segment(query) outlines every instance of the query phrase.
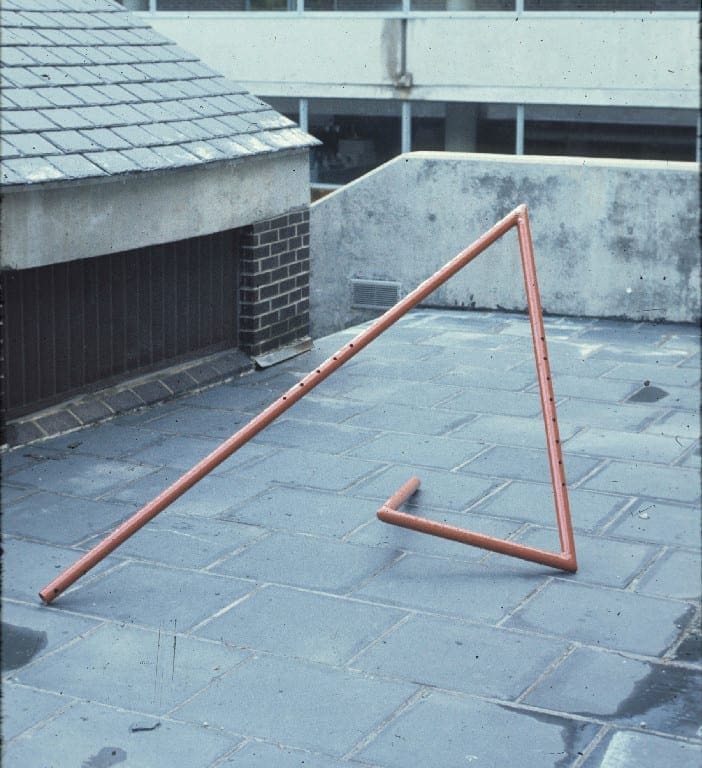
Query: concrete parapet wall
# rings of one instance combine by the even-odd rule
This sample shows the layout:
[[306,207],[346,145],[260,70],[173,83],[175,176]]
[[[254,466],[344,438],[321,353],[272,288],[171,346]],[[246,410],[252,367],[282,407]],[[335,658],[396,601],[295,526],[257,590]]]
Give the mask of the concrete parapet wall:
[[[521,202],[528,206],[544,311],[558,314],[696,323],[700,318],[699,190],[696,164],[659,162],[418,152],[402,155],[311,206],[311,333],[316,337],[335,331],[371,316],[367,310],[351,309],[351,280],[355,278],[398,281],[406,294]],[[432,295],[426,304],[450,308],[489,308],[522,311],[526,306],[516,233],[512,231]]]

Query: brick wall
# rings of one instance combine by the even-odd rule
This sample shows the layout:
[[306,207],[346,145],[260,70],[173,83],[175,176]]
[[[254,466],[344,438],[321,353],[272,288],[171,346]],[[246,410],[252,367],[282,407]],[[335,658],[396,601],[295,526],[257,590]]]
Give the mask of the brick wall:
[[239,346],[247,354],[255,356],[291,343],[309,334],[309,209],[305,208],[274,219],[259,222],[242,229],[240,244],[239,306]]

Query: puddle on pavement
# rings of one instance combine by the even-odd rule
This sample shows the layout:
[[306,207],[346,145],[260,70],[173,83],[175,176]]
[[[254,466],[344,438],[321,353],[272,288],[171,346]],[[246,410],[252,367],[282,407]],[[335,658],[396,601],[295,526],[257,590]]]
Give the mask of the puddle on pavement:
[[674,659],[682,662],[698,664],[702,663],[702,630],[698,627],[685,637],[673,654]]
[[637,683],[629,697],[621,702],[613,718],[655,730],[687,737],[699,737],[698,730],[702,722],[702,671],[679,667],[656,664],[651,664],[649,673]]
[[117,764],[125,761],[127,757],[127,753],[122,749],[117,747],[105,747],[99,751],[96,755],[92,756],[82,763],[81,768],[109,768]]
[[654,403],[668,396],[670,394],[662,389],[646,381],[642,387],[626,399],[627,402],[636,403]]
[[1,667],[3,672],[20,668],[28,663],[42,650],[47,646],[48,640],[47,633],[29,628],[2,622],[2,638]]
[[553,715],[515,708],[499,704],[499,706],[507,711],[518,714],[525,715],[541,723],[558,726],[560,729],[563,742],[563,752],[549,754],[550,764],[555,768],[566,768],[574,763],[578,756],[582,754],[584,749],[591,741],[599,729],[598,725],[569,719]]

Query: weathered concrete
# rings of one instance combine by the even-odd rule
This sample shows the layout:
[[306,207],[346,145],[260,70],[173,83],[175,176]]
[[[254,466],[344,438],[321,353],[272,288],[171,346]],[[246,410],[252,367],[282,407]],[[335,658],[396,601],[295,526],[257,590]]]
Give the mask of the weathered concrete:
[[[696,165],[691,163],[507,156],[422,152],[403,155],[311,206],[312,334],[319,337],[367,318],[368,311],[351,310],[351,278],[401,281],[403,293],[407,293],[521,202],[528,204],[544,311],[566,315],[691,322],[700,318],[700,252],[697,238],[699,197]],[[515,233],[510,233],[430,297],[431,306],[524,310],[526,305]]]
[[306,150],[230,163],[219,163],[192,169],[166,171],[72,185],[64,183],[57,187],[7,192],[3,197],[0,248],[3,268],[21,269],[128,250],[228,230],[280,215],[309,203],[309,155]]

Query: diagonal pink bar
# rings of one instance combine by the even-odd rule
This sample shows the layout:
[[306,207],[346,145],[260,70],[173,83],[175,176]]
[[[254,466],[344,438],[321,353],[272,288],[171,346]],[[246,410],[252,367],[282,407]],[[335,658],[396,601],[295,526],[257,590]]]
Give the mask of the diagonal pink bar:
[[91,550],[39,591],[40,598],[48,604],[163,510],[265,428],[308,392],[360,351],[441,285],[448,280],[516,224],[519,216],[526,213],[526,207],[521,205],[498,222],[479,238],[411,292],[370,326],[304,378],[165,490],[128,519]]

